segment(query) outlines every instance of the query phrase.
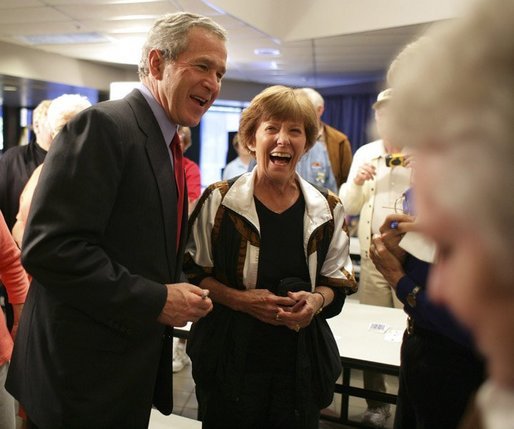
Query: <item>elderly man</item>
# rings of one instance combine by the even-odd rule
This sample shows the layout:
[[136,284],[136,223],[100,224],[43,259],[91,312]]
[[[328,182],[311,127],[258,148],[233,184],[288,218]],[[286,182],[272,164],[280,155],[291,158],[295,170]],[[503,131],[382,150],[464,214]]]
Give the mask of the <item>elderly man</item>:
[[[309,161],[309,153],[301,160],[298,169],[299,174],[307,180],[319,184],[337,192],[339,188],[347,179],[352,161],[352,152],[350,142],[347,136],[343,133],[321,121],[321,117],[324,111],[324,99],[318,92],[311,88],[302,88],[313,104],[318,118],[319,132],[317,139],[317,144],[313,149],[318,153],[313,152]],[[332,172],[324,170],[325,167],[331,168]],[[324,152],[324,158],[319,154]]]
[[147,428],[152,404],[167,414],[172,411],[171,348],[171,326],[182,326],[188,321],[195,321],[212,310],[212,302],[201,288],[181,282],[182,255],[187,226],[187,196],[176,125],[196,126],[218,95],[226,64],[226,32],[211,19],[188,13],[177,13],[160,17],[150,31],[143,49],[139,70],[141,85],[122,100],[101,103],[76,115],[58,135],[47,159],[34,195],[23,242],[22,259],[29,273],[34,277],[23,314],[7,383],[8,390],[21,402],[34,426],[42,428]]

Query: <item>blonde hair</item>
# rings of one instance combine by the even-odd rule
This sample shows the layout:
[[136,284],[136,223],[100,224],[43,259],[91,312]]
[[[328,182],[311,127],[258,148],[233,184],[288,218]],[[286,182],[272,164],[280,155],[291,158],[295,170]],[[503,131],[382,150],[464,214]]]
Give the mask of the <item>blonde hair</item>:
[[408,144],[422,148],[434,148],[440,152],[441,173],[433,187],[434,197],[450,212],[473,223],[492,255],[492,259],[498,264],[497,270],[510,285],[514,276],[514,257],[511,249],[514,238],[514,199],[507,193],[514,188],[514,52],[514,1],[488,0],[482,2],[467,16],[440,26],[433,27],[418,46],[414,46],[394,71],[395,98],[391,102],[391,116],[398,137]]
[[254,154],[249,147],[255,139],[255,134],[257,129],[261,122],[271,119],[282,120],[298,121],[304,124],[306,139],[306,150],[310,149],[315,143],[318,132],[318,119],[312,103],[302,89],[294,89],[283,86],[277,85],[269,87],[264,90],[253,99],[250,104],[243,112],[241,117],[238,135],[239,137],[239,144]]
[[53,139],[70,119],[83,110],[91,106],[91,104],[87,98],[78,94],[64,94],[52,101],[48,109],[47,119],[49,128]]
[[48,109],[52,101],[53,100],[42,100],[38,105],[33,111],[33,119],[32,117],[33,126],[36,126],[38,124],[47,120],[47,115]]

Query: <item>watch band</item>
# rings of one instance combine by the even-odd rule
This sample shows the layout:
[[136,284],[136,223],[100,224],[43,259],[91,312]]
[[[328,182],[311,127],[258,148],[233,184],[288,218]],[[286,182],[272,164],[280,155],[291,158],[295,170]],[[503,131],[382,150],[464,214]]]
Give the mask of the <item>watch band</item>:
[[407,296],[407,301],[408,305],[412,308],[415,308],[417,303],[417,296],[419,292],[420,292],[422,288],[419,286],[417,286],[413,288],[413,289]]

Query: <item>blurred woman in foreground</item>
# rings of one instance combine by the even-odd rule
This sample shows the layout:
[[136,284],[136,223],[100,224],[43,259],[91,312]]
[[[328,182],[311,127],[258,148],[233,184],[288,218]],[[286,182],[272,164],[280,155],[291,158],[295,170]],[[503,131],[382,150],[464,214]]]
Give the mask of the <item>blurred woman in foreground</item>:
[[420,228],[438,243],[438,260],[431,273],[429,292],[433,300],[447,305],[472,332],[479,348],[486,358],[489,378],[477,394],[476,407],[462,427],[501,429],[514,427],[514,201],[511,194],[514,182],[514,1],[490,0],[481,2],[470,14],[445,26],[430,31],[425,46],[400,67],[395,84],[395,99],[392,104],[392,114],[396,120],[398,132],[406,142],[417,148],[415,182]]

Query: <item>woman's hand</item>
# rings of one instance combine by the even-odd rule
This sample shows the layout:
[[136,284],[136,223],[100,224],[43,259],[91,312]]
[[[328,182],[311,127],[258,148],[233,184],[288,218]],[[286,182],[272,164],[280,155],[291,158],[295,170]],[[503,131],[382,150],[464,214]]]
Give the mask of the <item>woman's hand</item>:
[[240,311],[243,311],[260,320],[266,323],[278,326],[284,324],[279,315],[283,308],[290,309],[297,304],[294,298],[278,296],[266,289],[251,289],[241,293]]
[[308,326],[317,312],[324,304],[324,298],[318,293],[313,293],[305,291],[298,292],[289,292],[288,296],[296,302],[292,307],[279,308],[277,314],[277,318],[281,323],[289,328],[298,332],[302,328]]

